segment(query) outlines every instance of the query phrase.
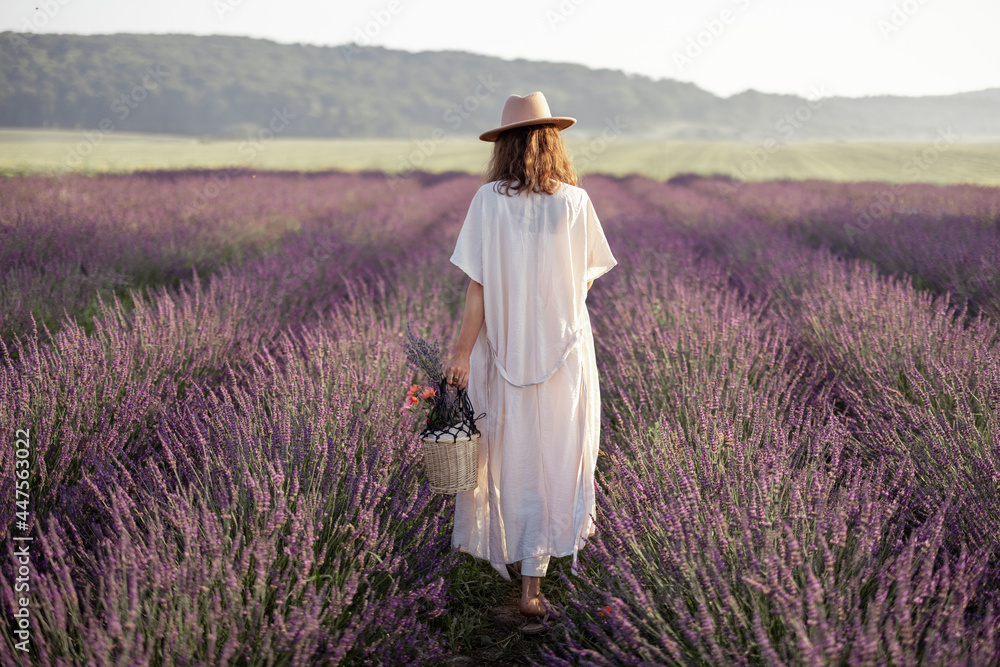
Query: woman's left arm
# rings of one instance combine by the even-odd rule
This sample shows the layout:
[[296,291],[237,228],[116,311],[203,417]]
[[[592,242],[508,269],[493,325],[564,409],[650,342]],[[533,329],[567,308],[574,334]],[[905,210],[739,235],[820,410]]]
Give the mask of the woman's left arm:
[[468,383],[470,368],[470,358],[473,347],[485,320],[484,293],[482,284],[470,279],[466,297],[463,321],[458,339],[452,357],[444,369],[444,377],[454,376],[449,383],[465,390]]

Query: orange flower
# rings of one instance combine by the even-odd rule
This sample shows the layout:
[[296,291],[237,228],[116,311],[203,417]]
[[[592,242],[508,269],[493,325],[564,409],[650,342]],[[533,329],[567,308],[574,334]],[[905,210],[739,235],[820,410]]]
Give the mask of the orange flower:
[[605,606],[604,608],[607,613],[605,613],[605,611],[600,611],[598,612],[600,616],[606,616],[611,613],[611,607],[609,606]]
[[401,411],[405,411],[411,408],[419,402],[416,396],[408,395],[404,401]]
[[414,384],[413,384],[407,392],[407,396],[412,396],[419,392],[421,388],[420,385]]
[[429,387],[424,389],[420,397],[425,400],[436,394],[436,389]]

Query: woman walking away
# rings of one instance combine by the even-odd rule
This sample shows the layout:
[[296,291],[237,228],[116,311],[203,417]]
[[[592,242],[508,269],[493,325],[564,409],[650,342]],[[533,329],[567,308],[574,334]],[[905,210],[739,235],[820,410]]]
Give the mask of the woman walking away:
[[599,446],[600,396],[594,343],[586,298],[593,281],[617,265],[588,194],[580,187],[559,133],[577,122],[571,117],[553,117],[541,91],[524,96],[510,95],[503,108],[501,126],[482,134],[479,138],[495,144],[484,182],[474,196],[450,260],[470,277],[459,340],[444,372],[449,383],[466,391],[477,412],[485,407],[485,427],[481,426],[477,488],[457,494],[452,547],[489,561],[504,579],[522,578],[521,613],[533,620],[521,629],[530,635],[545,628],[536,620],[559,616],[539,590],[550,559],[573,554],[572,573],[577,574],[577,551],[595,532],[594,474]]

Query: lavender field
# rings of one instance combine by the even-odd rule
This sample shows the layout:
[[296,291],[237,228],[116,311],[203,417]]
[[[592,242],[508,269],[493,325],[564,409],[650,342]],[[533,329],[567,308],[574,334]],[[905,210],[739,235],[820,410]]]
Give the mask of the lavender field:
[[[669,180],[591,175],[584,180],[620,266],[595,282],[588,298],[601,376],[602,432],[597,478],[598,532],[580,553],[580,577],[569,574],[569,558],[553,559],[542,589],[566,616],[543,637],[524,639],[492,622],[489,608],[509,586],[481,562],[450,548],[454,497],[431,495],[422,473],[419,441],[399,404],[414,380],[402,346],[407,325],[450,350],[458,334],[467,277],[448,260],[479,178],[462,173],[416,174],[388,186],[380,172],[239,172],[221,180],[206,170],[123,175],[4,178],[0,183],[0,424],[6,443],[30,428],[31,593],[17,592],[15,449],[0,448],[0,533],[6,552],[0,564],[1,664],[18,664],[281,664],[822,665],[826,664],[983,665],[1000,663],[1000,188],[788,180],[754,184],[686,175]],[[30,656],[18,650],[13,613],[30,595]]]

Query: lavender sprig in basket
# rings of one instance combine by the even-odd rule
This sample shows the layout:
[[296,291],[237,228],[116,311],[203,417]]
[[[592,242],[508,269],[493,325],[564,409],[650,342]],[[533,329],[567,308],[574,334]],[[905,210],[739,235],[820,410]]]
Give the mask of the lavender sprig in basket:
[[[430,343],[414,335],[408,321],[407,326],[407,339],[405,345],[408,365],[425,375],[430,385],[438,387],[437,391],[425,391],[423,397],[429,401],[429,410],[420,432],[424,455],[424,466],[432,492],[451,494],[476,488],[478,479],[478,449],[480,433],[476,427],[473,407],[465,389],[450,387],[443,376],[440,343]],[[419,399],[408,395],[405,406],[418,404]]]

